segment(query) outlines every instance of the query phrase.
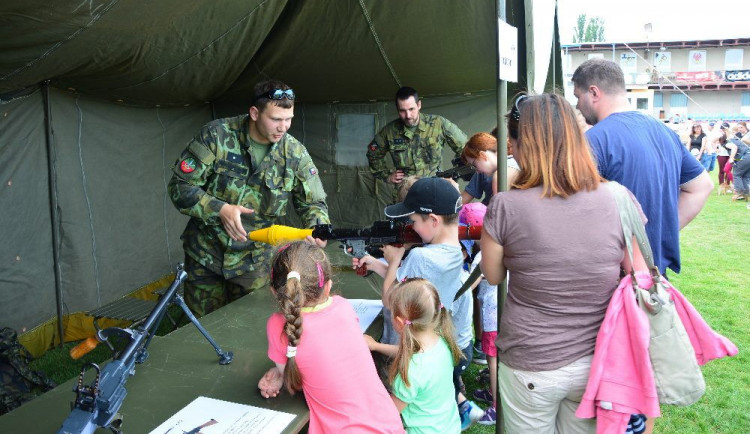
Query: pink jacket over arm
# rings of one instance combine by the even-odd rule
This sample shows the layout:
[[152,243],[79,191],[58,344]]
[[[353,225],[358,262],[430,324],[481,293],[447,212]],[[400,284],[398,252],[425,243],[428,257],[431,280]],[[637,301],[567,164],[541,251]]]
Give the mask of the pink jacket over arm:
[[710,327],[687,299],[675,288],[668,284],[667,290],[675,304],[676,311],[688,335],[694,350],[698,364],[703,365],[712,360],[729,356],[735,356],[738,352],[738,348],[730,340],[714,331]]
[[[614,292],[598,335],[588,383],[581,402],[576,412],[577,417],[586,418],[597,417],[597,433],[623,433],[631,414],[644,414],[648,417],[658,417],[660,412],[651,363],[648,355],[649,327],[647,316],[638,306],[633,293],[630,276],[626,276]],[[712,330],[686,298],[675,288],[665,281],[667,291],[674,302],[677,313],[686,330],[700,365],[717,358],[736,355],[739,351],[732,342]],[[650,288],[652,283],[650,275],[638,272],[637,277],[641,288]]]
[[648,356],[649,334],[649,325],[645,313],[640,310],[633,294],[630,276],[625,276],[614,292],[598,334],[588,382],[581,402],[576,412],[576,416],[582,418],[598,417],[597,433],[615,432],[622,434],[631,414],[641,413],[653,418],[660,415],[658,399],[650,360]]

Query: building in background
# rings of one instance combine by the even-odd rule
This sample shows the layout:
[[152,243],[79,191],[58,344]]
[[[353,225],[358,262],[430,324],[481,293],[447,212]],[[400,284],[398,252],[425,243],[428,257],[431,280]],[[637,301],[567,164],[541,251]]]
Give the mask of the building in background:
[[750,120],[750,38],[663,42],[603,43],[587,43],[562,45],[563,70],[566,98],[575,103],[571,78],[574,71],[585,60],[598,57],[612,60],[619,64],[624,72],[627,90],[631,94],[630,101],[634,108],[666,121],[692,119],[701,121],[720,120],[735,121]]

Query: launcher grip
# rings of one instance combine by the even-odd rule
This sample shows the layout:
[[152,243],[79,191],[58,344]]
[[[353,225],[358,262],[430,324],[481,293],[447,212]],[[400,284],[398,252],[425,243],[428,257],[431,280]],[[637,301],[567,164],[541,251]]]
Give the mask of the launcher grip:
[[356,268],[356,274],[363,277],[367,275],[368,271],[367,266],[368,265],[364,264],[363,265]]
[[82,357],[97,347],[99,341],[96,336],[92,336],[81,342],[70,350],[70,355],[72,359],[76,360]]

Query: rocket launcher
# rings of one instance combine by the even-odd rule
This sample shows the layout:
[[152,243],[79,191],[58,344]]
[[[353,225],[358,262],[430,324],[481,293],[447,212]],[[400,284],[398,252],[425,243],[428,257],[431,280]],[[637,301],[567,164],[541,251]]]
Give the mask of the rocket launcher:
[[[280,225],[273,225],[269,227],[251,232],[247,237],[252,241],[270,244],[279,244],[304,239],[309,236],[323,240],[336,240],[342,243],[342,247],[347,254],[359,258],[367,254],[377,256],[382,255],[379,248],[387,244],[400,246],[407,243],[422,244],[422,238],[413,229],[411,224],[389,220],[390,221],[377,221],[370,227],[354,229],[338,229],[329,224],[316,225],[311,229],[301,229]],[[459,226],[459,240],[479,240],[481,236],[482,226]],[[364,266],[356,270],[358,275],[364,275],[367,271]]]

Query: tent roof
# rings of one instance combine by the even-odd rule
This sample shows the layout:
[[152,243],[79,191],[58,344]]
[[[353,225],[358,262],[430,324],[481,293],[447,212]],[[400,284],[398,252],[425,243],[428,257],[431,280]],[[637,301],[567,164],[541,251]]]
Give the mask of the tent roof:
[[57,1],[27,0],[3,2],[0,10],[0,94],[14,92],[48,80],[55,87],[125,103],[143,105],[181,105],[214,100],[246,100],[254,82],[266,77],[279,78],[294,87],[304,102],[360,101],[390,99],[400,85],[413,85],[425,96],[479,91],[495,88],[495,0],[460,2],[452,0],[385,1],[379,0],[346,1],[342,0],[226,0],[219,3],[206,0],[119,1],[115,0],[63,0]]

